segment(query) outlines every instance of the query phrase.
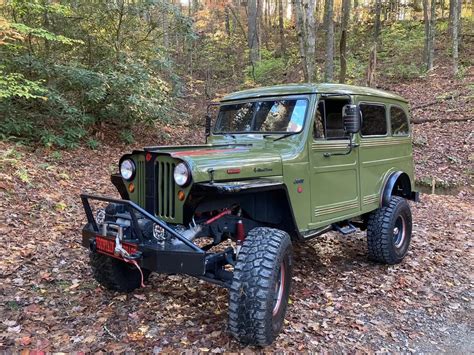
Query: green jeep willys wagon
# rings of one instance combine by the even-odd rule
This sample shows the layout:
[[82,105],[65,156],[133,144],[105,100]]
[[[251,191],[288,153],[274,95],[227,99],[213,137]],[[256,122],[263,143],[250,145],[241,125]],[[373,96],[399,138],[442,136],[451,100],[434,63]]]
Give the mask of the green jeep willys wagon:
[[350,235],[358,229],[367,230],[368,255],[373,261],[389,264],[400,263],[407,253],[412,233],[412,217],[407,200],[418,200],[414,185],[411,137],[407,102],[399,96],[370,88],[328,84],[300,84],[253,89],[230,94],[219,101],[217,118],[206,117],[206,145],[152,146],[124,155],[119,161],[119,173],[110,177],[123,199],[81,195],[88,221],[82,232],[84,246],[90,249],[90,261],[95,279],[110,290],[129,291],[141,286],[151,272],[189,275],[229,288],[229,331],[242,343],[257,345],[269,345],[281,330],[289,298],[292,275],[292,244],[308,240],[331,230]]

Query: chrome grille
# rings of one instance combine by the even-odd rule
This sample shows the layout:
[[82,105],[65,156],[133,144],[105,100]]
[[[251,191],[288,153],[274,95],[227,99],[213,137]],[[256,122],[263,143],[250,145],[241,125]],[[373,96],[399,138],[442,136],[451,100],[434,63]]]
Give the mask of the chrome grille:
[[162,161],[157,160],[155,167],[155,177],[157,185],[156,188],[156,214],[161,217],[166,218],[175,218],[175,184],[173,176],[173,172],[176,165],[173,163]]

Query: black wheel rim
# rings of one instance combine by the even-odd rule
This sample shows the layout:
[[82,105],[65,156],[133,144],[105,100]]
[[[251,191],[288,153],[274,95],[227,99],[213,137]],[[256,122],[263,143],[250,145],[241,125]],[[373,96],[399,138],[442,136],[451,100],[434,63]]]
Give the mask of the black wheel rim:
[[276,284],[275,285],[275,293],[273,303],[273,313],[272,311],[273,317],[277,315],[280,309],[283,302],[285,285],[285,266],[283,261],[280,265],[278,273],[278,279]]
[[401,248],[403,245],[406,238],[406,223],[404,218],[400,215],[397,219],[394,226],[393,231],[393,243],[395,248]]

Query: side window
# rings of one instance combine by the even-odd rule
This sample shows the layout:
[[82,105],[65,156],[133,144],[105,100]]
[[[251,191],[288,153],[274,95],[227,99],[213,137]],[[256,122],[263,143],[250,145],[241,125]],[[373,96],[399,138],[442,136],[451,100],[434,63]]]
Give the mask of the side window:
[[390,109],[391,126],[392,136],[407,136],[409,133],[409,127],[408,118],[404,110],[397,106],[392,106]]
[[334,139],[344,139],[350,136],[344,131],[344,126],[342,116],[342,107],[350,102],[346,99],[335,98],[333,99],[326,99],[319,101],[314,121],[313,135],[314,139],[325,139],[329,140]]
[[373,104],[360,104],[360,109],[362,116],[362,123],[361,132],[362,136],[386,135],[387,133],[386,111],[385,106],[381,105]]

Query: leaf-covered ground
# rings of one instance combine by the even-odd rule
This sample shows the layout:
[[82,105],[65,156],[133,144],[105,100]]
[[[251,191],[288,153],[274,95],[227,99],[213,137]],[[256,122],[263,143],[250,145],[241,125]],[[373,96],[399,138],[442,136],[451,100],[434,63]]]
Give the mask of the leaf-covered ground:
[[456,80],[452,79],[449,66],[440,65],[433,71],[413,82],[399,82],[387,84],[386,88],[401,95],[409,101],[413,121],[429,121],[413,125],[413,141],[416,178],[419,183],[425,185],[431,185],[434,178],[436,186],[443,188],[456,188],[472,186],[472,177],[474,173],[474,156],[473,152],[474,136],[474,67],[470,67],[466,72],[464,77]]
[[[0,276],[2,280],[0,295],[1,318],[0,329],[0,348],[9,350],[32,349],[56,351],[106,351],[183,349],[238,350],[243,348],[226,333],[227,313],[227,291],[192,278],[177,276],[153,275],[147,288],[125,295],[104,290],[91,278],[87,253],[79,244],[83,214],[78,196],[81,191],[115,194],[107,178],[121,153],[121,149],[83,150],[58,154],[1,144],[2,155],[0,180],[1,248]],[[367,262],[364,234],[348,237],[330,234],[295,248],[296,265],[291,300],[283,332],[269,350],[302,350],[307,349],[417,351],[468,351],[474,349],[472,301],[472,235],[474,217],[470,193],[457,196],[422,195],[422,203],[413,206],[415,226],[411,251],[402,265],[388,267]]]
[[[80,229],[85,220],[78,195],[83,191],[117,196],[108,178],[122,153],[132,148],[115,145],[104,145],[97,152],[86,149],[58,152],[37,148],[19,147],[11,143],[0,143],[0,279],[0,350],[36,349],[46,351],[153,351],[179,349],[220,351],[245,349],[227,335],[227,291],[192,278],[177,276],[153,275],[147,287],[125,295],[104,290],[92,279],[86,250],[80,246]],[[361,351],[472,352],[474,345],[472,234],[474,219],[472,189],[473,156],[472,87],[467,85],[469,78],[437,85],[438,76],[418,80],[417,84],[401,84],[390,88],[409,98],[413,107],[436,101],[433,105],[413,110],[414,119],[439,115],[448,118],[451,111],[466,122],[431,122],[414,125],[414,153],[418,180],[435,180],[460,187],[453,196],[421,195],[422,203],[412,205],[415,224],[410,253],[402,264],[390,267],[367,262],[365,239],[362,233],[350,237],[328,234],[303,245],[295,245],[295,270],[290,304],[282,334],[268,350],[310,350]],[[159,133],[148,135],[148,142],[183,143],[200,140],[202,128],[193,122],[181,127],[162,127]],[[203,111],[197,100],[187,102],[187,112]],[[452,99],[442,99],[442,93],[461,92]]]

